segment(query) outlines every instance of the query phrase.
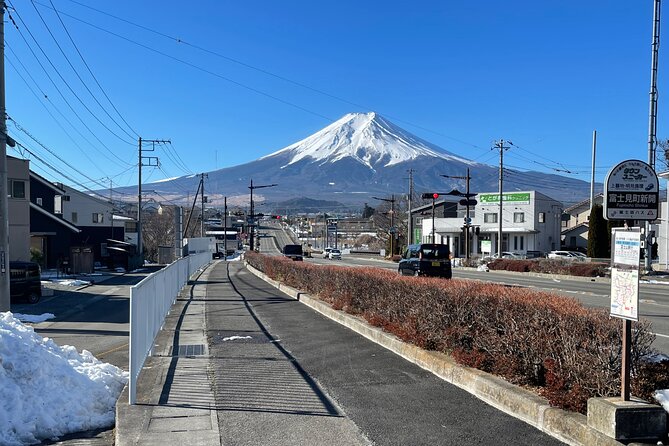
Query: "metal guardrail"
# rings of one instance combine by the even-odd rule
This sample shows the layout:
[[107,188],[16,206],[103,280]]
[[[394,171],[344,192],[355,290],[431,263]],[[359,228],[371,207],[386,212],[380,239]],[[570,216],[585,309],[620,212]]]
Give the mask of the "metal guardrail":
[[208,264],[212,258],[212,252],[202,252],[179,259],[162,269],[149,275],[140,282],[130,288],[130,319],[129,364],[130,373],[129,386],[129,404],[135,404],[137,380],[146,359],[152,353],[155,337],[163,326],[165,319],[176,299],[180,291],[194,273],[204,265]]

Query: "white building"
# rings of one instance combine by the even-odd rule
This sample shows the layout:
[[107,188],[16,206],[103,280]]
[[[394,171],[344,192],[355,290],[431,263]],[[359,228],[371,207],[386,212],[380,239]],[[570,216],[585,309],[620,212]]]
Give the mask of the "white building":
[[665,179],[667,184],[667,196],[666,201],[660,204],[661,208],[660,215],[659,224],[656,229],[656,238],[658,245],[659,264],[664,270],[669,270],[669,171],[668,171],[657,174],[660,179]]
[[[502,250],[525,254],[529,251],[539,251],[543,254],[560,248],[561,217],[563,209],[562,203],[536,191],[504,192],[502,211]],[[470,211],[471,225],[471,248],[472,256],[493,255],[497,253],[499,226],[499,193],[480,193],[476,198],[478,204]],[[465,208],[459,205],[456,218],[434,218],[435,242],[448,244],[455,257],[465,257],[464,226]],[[432,242],[432,219],[426,216],[423,220],[422,242],[427,243]]]

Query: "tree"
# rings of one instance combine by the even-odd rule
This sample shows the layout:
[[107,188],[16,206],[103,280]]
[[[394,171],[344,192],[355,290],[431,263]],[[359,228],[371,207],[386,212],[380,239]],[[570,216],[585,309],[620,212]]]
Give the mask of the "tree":
[[368,218],[372,217],[375,211],[375,209],[369,206],[368,207],[368,203],[365,203],[364,206],[362,213],[362,218]]
[[657,142],[657,149],[661,156],[657,163],[661,165],[659,166],[658,171],[669,170],[669,140],[662,140]]
[[592,258],[605,258],[609,256],[610,249],[609,242],[609,233],[607,223],[603,216],[603,209],[602,205],[595,204],[592,208],[590,216],[588,234],[588,238],[587,255]]
[[142,237],[144,253],[145,258],[150,259],[154,261],[158,261],[158,246],[174,246],[175,235],[174,212],[172,207],[162,207],[162,212],[154,212],[146,215],[143,220],[142,231]]

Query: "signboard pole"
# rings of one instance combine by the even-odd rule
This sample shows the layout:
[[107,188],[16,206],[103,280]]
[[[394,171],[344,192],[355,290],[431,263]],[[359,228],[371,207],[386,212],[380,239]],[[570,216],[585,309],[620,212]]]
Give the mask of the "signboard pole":
[[640,228],[613,228],[612,233],[611,284],[611,301],[610,312],[611,316],[623,318],[622,337],[621,396],[622,401],[630,401],[631,340],[631,320],[638,320],[639,264],[641,245],[641,237]]
[[622,356],[621,379],[621,399],[624,401],[630,401],[630,392],[631,346],[631,320],[625,318],[623,321],[622,346]]

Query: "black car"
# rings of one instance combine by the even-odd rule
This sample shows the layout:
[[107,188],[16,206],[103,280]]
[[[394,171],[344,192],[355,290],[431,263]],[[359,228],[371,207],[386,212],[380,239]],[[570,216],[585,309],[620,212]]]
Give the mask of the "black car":
[[10,263],[10,296],[12,301],[24,300],[32,304],[39,302],[41,295],[41,272],[40,267],[37,263],[31,262],[24,262],[14,261]]
[[408,247],[399,263],[398,272],[403,275],[411,275],[436,276],[451,279],[452,275],[450,253],[448,245],[442,244],[415,244]]
[[295,261],[303,261],[303,250],[302,245],[296,244],[290,244],[284,246],[282,252],[284,256],[291,259]]

